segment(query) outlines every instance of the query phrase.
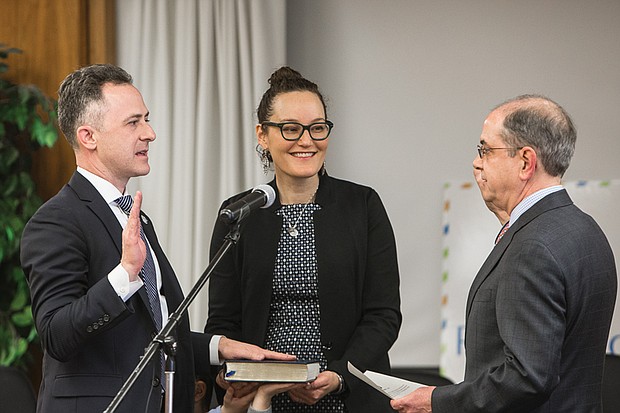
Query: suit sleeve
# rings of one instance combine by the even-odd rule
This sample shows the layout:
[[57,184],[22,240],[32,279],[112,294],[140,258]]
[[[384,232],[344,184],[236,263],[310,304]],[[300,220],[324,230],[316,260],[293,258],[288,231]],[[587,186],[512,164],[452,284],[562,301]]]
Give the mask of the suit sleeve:
[[[24,228],[21,244],[21,262],[30,287],[34,320],[44,348],[51,356],[60,361],[68,361],[87,340],[95,340],[97,335],[107,330],[129,315],[132,310],[117,295],[107,279],[107,272],[93,275],[94,265],[91,255],[95,252],[89,250],[87,238],[94,235],[86,233],[74,211],[63,207],[48,204],[40,209]],[[120,262],[120,255],[111,243],[110,256],[101,259],[109,261],[109,271]],[[101,245],[100,251],[105,251],[106,246]],[[96,234],[105,238],[108,234]],[[90,232],[97,232],[91,227]]]
[[210,366],[209,347],[212,336],[211,334],[205,333],[191,332],[191,337],[194,356],[194,362],[195,372],[197,377],[208,378],[210,374],[211,370]]
[[[544,401],[558,384],[560,373],[560,360],[566,327],[566,312],[567,306],[562,271],[556,259],[545,245],[535,240],[525,240],[511,247],[510,254],[494,270],[505,272],[498,286],[496,295],[492,301],[473,302],[472,311],[484,311],[486,304],[495,308],[495,315],[504,354],[504,358],[477,376],[459,384],[435,389],[433,396],[433,411],[442,412],[460,411],[464,412],[497,411],[519,404],[525,412]],[[489,319],[478,314],[476,318],[469,316],[467,329],[476,329],[476,323]]]
[[[400,282],[397,258],[396,244],[392,227],[385,209],[378,195],[373,189],[367,196],[367,212],[366,221],[352,222],[352,225],[361,226],[366,231],[366,255],[358,257],[361,263],[356,275],[361,293],[360,298],[360,313],[355,315],[354,328],[342,355],[329,363],[329,369],[334,370],[343,375],[348,383],[354,383],[345,364],[350,360],[360,368],[376,370],[382,364],[381,370],[389,367],[387,355],[398,335],[402,320],[400,309]],[[332,317],[337,325],[339,316],[342,316],[342,310],[332,310]]]
[[[235,262],[235,247],[226,253],[214,270],[209,283],[209,313],[205,329],[207,333],[222,335],[235,340],[244,340],[241,336],[241,297],[242,288]],[[217,219],[213,233],[210,248],[210,258],[212,259],[224,242],[226,236],[230,230],[229,226]],[[224,208],[229,202],[224,202],[220,208]]]

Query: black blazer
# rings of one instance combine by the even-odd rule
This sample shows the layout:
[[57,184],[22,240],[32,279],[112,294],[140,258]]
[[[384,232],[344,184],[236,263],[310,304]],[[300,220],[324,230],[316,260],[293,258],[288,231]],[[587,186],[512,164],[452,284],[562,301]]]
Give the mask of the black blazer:
[[547,196],[528,209],[510,228],[485,261],[472,284],[467,302],[465,339],[466,363],[464,383],[435,389],[432,398],[433,412],[571,412],[601,412],[601,385],[606,345],[616,297],[617,279],[613,253],[604,234],[593,219],[574,206],[566,191],[562,190]]
[[[122,228],[108,205],[88,180],[76,172],[66,186],[39,209],[24,229],[21,247],[22,265],[30,286],[33,313],[44,353],[42,381],[38,401],[38,413],[96,412],[106,408],[135,367],[155,332],[145,289],[142,288],[125,303],[119,298],[107,279],[107,275],[120,261]],[[175,412],[190,412],[193,404],[193,358],[188,319],[185,315],[177,328],[176,333],[179,346],[175,379]],[[117,411],[131,413],[144,412],[148,402],[148,412],[159,412],[161,395],[159,368],[148,368],[138,379]],[[171,313],[184,297],[173,270],[159,244],[150,219],[141,212],[143,229],[160,264],[164,293]]]
[[[391,370],[387,353],[397,337],[401,322],[398,269],[395,240],[387,214],[377,193],[369,188],[323,175],[320,180],[316,201],[322,209],[314,213],[315,236],[318,272],[321,337],[329,369],[342,374],[350,390],[345,400],[350,412],[371,412],[392,411],[388,399],[348,373],[346,362],[350,361],[359,368],[383,372]],[[271,298],[273,274],[282,220],[275,212],[281,205],[277,198],[271,207],[254,211],[241,222],[239,242],[223,259],[211,278],[209,290],[209,316],[205,331],[264,346]],[[219,249],[228,230],[227,225],[217,222],[211,244],[211,256]],[[223,207],[248,193],[244,192],[224,202]]]

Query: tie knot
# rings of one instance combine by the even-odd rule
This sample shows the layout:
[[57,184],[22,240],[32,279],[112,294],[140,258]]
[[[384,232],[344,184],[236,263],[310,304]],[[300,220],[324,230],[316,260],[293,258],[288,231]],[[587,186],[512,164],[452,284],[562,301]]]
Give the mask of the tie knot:
[[131,195],[124,195],[114,200],[115,203],[120,207],[122,211],[129,215],[133,204],[133,200]]

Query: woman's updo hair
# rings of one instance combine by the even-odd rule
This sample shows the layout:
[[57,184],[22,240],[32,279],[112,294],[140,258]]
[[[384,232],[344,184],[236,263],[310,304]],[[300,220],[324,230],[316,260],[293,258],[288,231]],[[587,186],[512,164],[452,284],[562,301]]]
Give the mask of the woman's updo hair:
[[327,111],[325,101],[316,84],[306,79],[297,71],[287,66],[283,66],[274,72],[268,81],[270,85],[269,89],[263,95],[257,110],[257,116],[259,124],[266,121],[273,115],[273,102],[278,95],[283,93],[299,91],[308,91],[316,94],[319,98],[323,106],[326,119],[327,117]]

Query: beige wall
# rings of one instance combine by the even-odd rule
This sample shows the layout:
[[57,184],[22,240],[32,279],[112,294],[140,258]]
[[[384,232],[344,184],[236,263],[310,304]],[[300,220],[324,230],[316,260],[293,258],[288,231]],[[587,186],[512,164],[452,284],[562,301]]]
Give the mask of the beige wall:
[[538,92],[557,100],[574,118],[578,131],[576,154],[565,178],[571,180],[620,179],[620,139],[617,123],[620,113],[620,2],[616,0],[522,0],[516,1],[458,0],[288,0],[288,63],[317,82],[328,99],[329,115],[335,123],[326,160],[329,174],[373,186],[381,195],[395,229],[401,272],[404,324],[392,353],[394,364],[414,366],[438,365],[442,266],[442,191],[445,182],[472,181],[472,165],[483,121],[492,106],[521,93]]

